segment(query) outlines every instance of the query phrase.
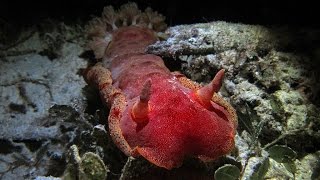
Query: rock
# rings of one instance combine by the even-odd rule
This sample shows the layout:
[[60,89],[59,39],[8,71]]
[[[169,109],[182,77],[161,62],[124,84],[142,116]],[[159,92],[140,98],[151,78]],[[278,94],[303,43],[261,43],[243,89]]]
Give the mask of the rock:
[[[27,31],[23,31],[16,41],[0,49],[0,59],[1,63],[0,70],[0,104],[2,108],[0,108],[0,138],[1,146],[6,147],[0,154],[0,158],[6,160],[1,163],[1,172],[0,179],[30,179],[39,178],[43,175],[49,174],[56,177],[63,173],[64,153],[70,143],[74,142],[85,130],[90,130],[91,126],[84,121],[84,108],[86,104],[82,89],[86,84],[81,76],[77,74],[80,68],[85,68],[88,63],[78,56],[84,51],[80,44],[73,40],[70,35],[71,31],[75,32],[77,28],[57,29],[67,26],[63,24],[55,24],[55,28],[51,28],[44,32],[34,26]],[[53,51],[55,55],[52,56]]]
[[319,179],[320,177],[320,167],[319,163],[320,159],[320,151],[318,151],[316,152],[305,156],[300,160],[296,160],[295,162],[297,170],[296,169],[295,178],[298,179],[304,180],[311,179]]

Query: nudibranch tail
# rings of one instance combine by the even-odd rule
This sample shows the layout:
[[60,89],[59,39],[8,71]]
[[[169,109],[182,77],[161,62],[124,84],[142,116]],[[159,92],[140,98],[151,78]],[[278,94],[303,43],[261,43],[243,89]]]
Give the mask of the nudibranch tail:
[[132,110],[132,119],[137,123],[144,123],[148,120],[148,116],[149,108],[148,102],[150,98],[151,88],[151,81],[152,80],[148,79],[143,86],[140,96],[136,103],[133,105]]
[[96,58],[99,59],[103,58],[106,49],[108,45],[112,40],[112,33],[120,27],[133,26],[148,28],[156,32],[160,32],[166,29],[165,17],[157,12],[152,10],[151,8],[146,8],[144,12],[139,10],[136,3],[131,2],[126,4],[122,5],[119,10],[113,10],[115,9],[111,6],[104,7],[101,17],[96,17],[91,20],[86,27],[86,30],[89,41],[88,45],[89,49],[93,50]]
[[210,102],[212,98],[214,93],[219,91],[221,87],[224,75],[225,70],[223,69],[221,69],[215,76],[213,80],[208,84],[201,88],[197,90],[196,94],[198,98],[201,101],[199,102],[209,108],[210,106],[211,108],[211,104]]

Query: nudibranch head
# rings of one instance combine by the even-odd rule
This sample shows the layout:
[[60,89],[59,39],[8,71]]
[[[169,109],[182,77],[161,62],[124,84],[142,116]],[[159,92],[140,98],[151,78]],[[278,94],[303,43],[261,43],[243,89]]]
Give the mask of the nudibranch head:
[[[141,155],[151,162],[161,167],[169,169],[180,166],[186,156],[197,157],[203,160],[215,159],[230,152],[234,147],[234,139],[236,130],[237,122],[235,113],[232,107],[227,105],[227,103],[214,92],[220,89],[223,71],[220,71],[209,87],[203,87],[203,89],[194,90],[187,88],[174,78],[163,78],[153,77],[144,84],[141,95],[148,94],[148,99],[142,103],[148,102],[146,107],[145,104],[141,106],[143,115],[138,118],[131,114],[136,114],[138,105],[142,101],[141,96],[133,99],[129,102],[120,121],[120,126],[124,139],[132,149],[132,156]],[[211,98],[204,103],[201,96],[207,93],[211,93]],[[211,104],[209,108],[207,102]]]

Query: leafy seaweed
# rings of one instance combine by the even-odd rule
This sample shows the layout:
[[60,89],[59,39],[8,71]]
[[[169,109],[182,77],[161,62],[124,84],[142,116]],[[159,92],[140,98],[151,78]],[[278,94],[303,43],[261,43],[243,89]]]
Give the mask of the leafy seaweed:
[[239,179],[240,175],[240,171],[238,167],[235,166],[230,164],[227,164],[219,168],[215,171],[214,178],[216,180],[234,180]]

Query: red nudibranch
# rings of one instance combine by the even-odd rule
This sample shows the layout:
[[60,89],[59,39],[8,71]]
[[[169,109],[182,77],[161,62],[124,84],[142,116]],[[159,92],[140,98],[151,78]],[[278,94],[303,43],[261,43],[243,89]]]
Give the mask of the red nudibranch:
[[101,17],[93,19],[87,27],[88,35],[91,39],[89,46],[94,51],[96,58],[103,60],[87,70],[85,77],[87,82],[99,88],[102,101],[111,108],[108,119],[109,131],[114,142],[126,155],[136,157],[140,155],[155,165],[169,169],[180,166],[185,157],[189,156],[207,160],[215,159],[228,153],[234,148],[234,141],[237,125],[237,118],[234,108],[216,93],[220,89],[224,74],[224,69],[218,72],[212,82],[203,87],[180,74],[170,72],[160,57],[155,55],[145,53],[146,46],[158,41],[156,32],[165,30],[164,17],[148,8],[142,13],[135,3],[127,3],[116,12],[111,6],[105,7]]

